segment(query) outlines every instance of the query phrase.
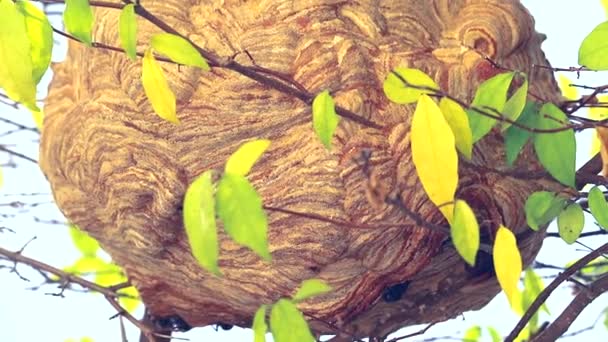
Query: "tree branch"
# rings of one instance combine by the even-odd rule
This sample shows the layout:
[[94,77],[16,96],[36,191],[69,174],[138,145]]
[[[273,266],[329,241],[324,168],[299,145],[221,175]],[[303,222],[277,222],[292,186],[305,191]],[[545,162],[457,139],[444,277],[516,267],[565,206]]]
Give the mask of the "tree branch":
[[584,288],[581,291],[570,303],[557,318],[557,319],[544,330],[534,338],[530,342],[549,342],[556,341],[559,337],[565,333],[584,308],[600,295],[608,291],[608,273]]
[[601,255],[608,252],[608,242],[600,247],[594,250],[573,264],[551,282],[538,296],[526,311],[520,320],[505,339],[505,342],[512,342],[519,334],[533,316],[556,288],[590,262]]

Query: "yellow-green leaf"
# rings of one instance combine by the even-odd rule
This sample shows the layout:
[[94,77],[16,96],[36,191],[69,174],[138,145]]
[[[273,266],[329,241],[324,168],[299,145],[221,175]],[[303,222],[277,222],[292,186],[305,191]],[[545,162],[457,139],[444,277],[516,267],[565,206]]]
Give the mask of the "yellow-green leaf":
[[222,220],[225,230],[231,237],[236,242],[250,248],[267,261],[271,261],[271,256],[268,248],[267,231],[267,218],[262,206],[262,200],[250,182],[242,175],[226,173],[221,179],[217,187],[216,200],[216,207],[219,218]]
[[586,37],[581,44],[578,55],[578,64],[594,70],[608,70],[608,20],[595,27]]
[[[545,286],[544,285],[541,277],[530,267],[526,269],[524,279],[524,289],[522,297],[522,306],[524,310],[527,310],[533,302],[543,290]],[[547,314],[550,314],[545,302],[541,307]]]
[[[503,111],[507,98],[507,93],[515,72],[504,73],[499,74],[483,82],[477,90],[473,101],[472,106],[480,109],[487,113],[497,116]],[[469,117],[469,121],[471,128],[474,143],[487,134],[497,122],[495,118],[478,113],[474,108],[467,111]]]
[[596,186],[589,191],[588,198],[589,209],[599,225],[604,229],[608,229],[608,204],[602,191]]
[[[393,102],[400,104],[407,104],[417,102],[421,94],[429,94],[434,93],[439,90],[439,87],[432,78],[422,71],[418,69],[400,67],[393,70],[387,77],[383,85],[383,89],[387,97]],[[405,79],[407,83],[403,83]]]
[[126,288],[118,290],[119,295],[120,294],[124,296],[119,297],[119,302],[122,308],[128,312],[132,314],[137,308],[141,304],[141,300],[139,298],[139,293],[135,287],[131,286]]
[[329,150],[331,149],[331,141],[334,133],[339,123],[340,117],[336,114],[334,100],[326,89],[314,98],[312,106],[313,126],[316,133],[325,147]]
[[499,342],[503,341],[503,340],[500,334],[495,328],[491,327],[487,327],[489,333],[491,338],[492,342]]
[[305,300],[311,297],[326,293],[332,290],[331,286],[330,286],[322,280],[318,279],[310,279],[303,281],[300,287],[296,293],[293,298],[295,302]]
[[577,100],[579,96],[578,93],[577,89],[575,87],[571,86],[572,82],[569,78],[564,75],[560,73],[558,76],[558,81],[559,87],[564,98],[571,101]]
[[0,42],[0,73],[0,87],[4,89],[9,98],[15,101],[22,103],[31,110],[38,110],[36,103],[36,83],[33,77],[33,67],[31,53],[31,48],[24,16],[16,7],[12,1],[8,1],[2,0],[0,4]]
[[[504,117],[513,121],[516,121],[522,113],[526,105],[526,101],[528,93],[528,79],[524,76],[524,81],[521,87],[518,88],[510,99],[506,102],[502,112],[503,116]],[[512,124],[508,122],[504,121],[502,124],[501,129],[503,132],[509,128]]]
[[74,244],[79,251],[85,256],[94,257],[99,249],[99,243],[95,239],[91,237],[85,232],[81,230],[75,225],[71,224],[69,228],[70,235]]
[[266,342],[265,335],[268,329],[266,322],[266,316],[267,306],[263,304],[256,312],[254,316],[252,327],[254,334],[254,342]]
[[97,270],[95,278],[95,283],[101,286],[107,287],[123,283],[128,280],[121,267],[115,264],[111,263],[106,263],[103,268]]
[[247,175],[252,167],[266,150],[270,144],[270,140],[254,140],[242,144],[228,159],[225,166],[225,172],[244,176]]
[[[557,132],[543,133],[538,133],[534,135],[534,147],[537,155],[541,163],[552,176],[563,184],[571,187],[575,187],[575,170],[576,144],[575,135],[573,129],[568,129]],[[554,103],[546,103],[541,109],[541,115],[538,121],[538,128],[545,129],[553,129],[562,128],[569,124],[567,116]]]
[[3,186],[4,182],[3,173],[2,168],[0,168],[0,189]]
[[308,325],[301,312],[296,307],[294,303],[286,299],[281,299],[272,306],[270,318],[270,325],[273,337],[275,342],[313,342],[315,339],[310,331]]
[[92,10],[88,0],[65,0],[66,6],[63,16],[65,25],[68,32],[90,47],[92,44],[92,31],[94,19]]
[[24,16],[25,20],[26,28],[30,43],[32,66],[33,64],[32,76],[35,83],[38,83],[48,68],[51,59],[53,44],[53,33],[52,28],[45,13],[29,1],[19,1],[15,4]]
[[37,127],[39,131],[41,131],[43,126],[44,112],[41,110],[33,110],[32,112],[31,110],[32,117],[36,126]]
[[108,263],[102,259],[96,256],[83,256],[77,260],[74,264],[63,269],[68,273],[75,274],[81,276],[96,274],[100,272],[105,273],[108,269]]
[[467,203],[461,200],[456,200],[454,207],[454,214],[453,221],[451,225],[451,237],[456,249],[466,262],[471,265],[474,266],[480,243],[480,235],[478,223],[475,214]]
[[440,100],[440,109],[452,131],[454,135],[456,147],[467,159],[471,159],[472,155],[472,135],[467,115],[464,109],[457,103],[445,97]]
[[509,229],[501,225],[496,234],[493,251],[493,260],[497,278],[500,285],[510,302],[513,308],[520,304],[516,302],[519,293],[517,287],[518,282],[522,271],[522,261],[515,236]]
[[570,244],[574,243],[579,236],[583,229],[584,225],[584,215],[583,211],[581,207],[578,203],[572,203],[564,209],[559,215],[557,220],[558,226],[559,235],[566,243]]
[[122,9],[119,21],[119,33],[121,44],[127,55],[130,59],[135,60],[136,58],[137,30],[137,23],[136,16],[133,3],[127,5]]
[[425,191],[433,203],[436,204],[450,223],[453,216],[453,203],[458,180],[458,158],[455,146],[455,140],[451,129],[437,104],[427,95],[421,95],[414,114],[411,125],[411,140],[412,158],[419,178]]
[[479,340],[481,336],[482,331],[480,326],[473,326],[466,331],[464,336],[463,338],[463,342],[475,342]]
[[212,181],[212,171],[206,171],[191,183],[186,192],[183,205],[184,224],[192,254],[201,266],[206,270],[216,275],[221,275],[218,266],[219,246],[216,223],[215,210],[214,187]]
[[180,123],[176,115],[176,99],[168,84],[163,71],[154,57],[150,49],[146,49],[142,63],[142,82],[145,93],[150,102],[152,107],[159,117],[175,124]]
[[151,40],[151,47],[157,52],[166,56],[176,63],[191,66],[198,67],[206,71],[210,70],[208,63],[188,40],[176,35],[168,33],[160,33],[153,36]]

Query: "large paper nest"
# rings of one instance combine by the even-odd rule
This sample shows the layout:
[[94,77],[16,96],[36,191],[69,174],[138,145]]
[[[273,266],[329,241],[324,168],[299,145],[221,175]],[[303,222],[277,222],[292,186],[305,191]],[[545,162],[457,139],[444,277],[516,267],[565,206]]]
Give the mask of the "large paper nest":
[[[424,221],[448,227],[442,216],[424,193],[411,159],[409,129],[414,106],[389,103],[382,91],[382,81],[397,66],[423,69],[447,92],[469,102],[479,83],[499,72],[484,55],[505,67],[529,73],[530,93],[547,101],[560,100],[551,72],[531,65],[547,63],[540,48],[543,37],[535,32],[533,19],[518,1],[446,0],[345,1],[329,0],[286,1],[278,0],[232,1],[165,0],[141,2],[147,9],[204,48],[245,65],[260,66],[291,77],[313,94],[329,88],[338,104],[385,127],[379,130],[343,119],[328,153],[313,132],[309,105],[224,68],[214,68],[209,72],[162,62],[162,66],[177,97],[179,126],[156,117],[140,85],[141,61],[132,62],[123,54],[70,43],[67,61],[53,66],[54,74],[46,104],[40,163],[51,184],[57,203],[67,218],[94,236],[126,272],[152,312],[159,316],[177,314],[194,327],[220,322],[248,326],[257,307],[293,295],[303,279],[321,278],[333,286],[333,292],[299,303],[315,333],[336,333],[336,328],[355,336],[382,336],[403,326],[447,319],[468,310],[481,308],[499,292],[488,254],[480,254],[478,268],[468,269],[444,233],[420,226],[402,208],[412,211]],[[260,138],[271,139],[271,146],[249,176],[267,208],[280,208],[311,215],[297,215],[268,209],[271,262],[265,262],[248,249],[235,243],[220,229],[220,267],[224,277],[215,277],[202,270],[191,255],[182,222],[181,206],[186,188],[203,171],[222,168],[228,156],[246,141]],[[526,265],[535,257],[544,236],[528,231],[523,214],[523,202],[532,191],[560,188],[551,178],[537,175],[541,169],[527,146],[513,170],[505,165],[503,138],[495,131],[476,145],[472,161],[460,160],[458,197],[471,204],[482,225],[483,242],[491,247],[495,228],[502,222],[516,233]],[[118,47],[118,10],[97,10],[94,39]],[[139,18],[138,51],[144,51],[152,35],[161,30]],[[410,285],[399,301],[385,301],[381,295],[397,283]],[[386,204],[388,198],[401,198],[400,205]]]

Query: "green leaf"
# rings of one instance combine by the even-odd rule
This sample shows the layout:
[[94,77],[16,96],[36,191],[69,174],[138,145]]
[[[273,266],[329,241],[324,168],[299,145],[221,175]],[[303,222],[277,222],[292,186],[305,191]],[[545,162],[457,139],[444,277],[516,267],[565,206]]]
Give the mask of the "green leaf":
[[254,140],[242,144],[228,159],[225,166],[225,172],[243,176],[247,175],[252,167],[266,150],[270,144],[270,140]]
[[475,342],[479,340],[481,336],[482,331],[480,326],[473,326],[466,331],[464,336],[463,338],[463,342]]
[[119,24],[119,34],[122,48],[124,49],[127,55],[130,59],[135,60],[136,58],[137,30],[137,23],[136,16],[133,3],[132,3],[125,6],[122,10],[120,15]]
[[[512,165],[516,160],[518,155],[529,139],[533,134],[529,131],[522,129],[519,127],[512,125],[506,130],[505,137],[505,143],[506,157],[508,165]],[[531,102],[527,102],[522,113],[516,121],[526,127],[532,128],[536,128],[537,122],[539,117],[537,103]]]
[[542,191],[536,192],[529,196],[525,204],[525,212],[528,225],[535,231],[539,229],[539,227],[548,223],[558,216],[566,204],[566,200],[551,192]]
[[[524,81],[521,87],[518,88],[510,99],[506,103],[502,112],[503,117],[516,121],[522,113],[526,105],[526,101],[528,93],[528,82],[527,78],[524,73]],[[512,124],[506,121],[502,123],[501,129],[503,132],[509,128]]]
[[589,191],[588,198],[589,207],[593,216],[601,227],[608,230],[608,204],[602,191],[596,186]]
[[206,71],[210,70],[208,63],[201,55],[199,51],[187,40],[177,35],[166,33],[160,33],[153,36],[151,40],[151,47],[157,52],[166,56],[174,62],[179,64],[198,67]]
[[606,309],[604,313],[605,313],[604,320],[604,322],[603,322],[606,329],[608,330],[608,309]]
[[560,237],[567,243],[570,244],[574,243],[581,233],[584,226],[584,215],[583,211],[581,207],[578,203],[572,203],[562,211],[558,217],[558,228]]
[[[417,102],[421,94],[431,94],[438,91],[439,87],[430,76],[418,69],[406,68],[400,67],[395,69],[389,74],[384,82],[383,87],[384,92],[389,99],[390,100],[398,104],[407,104]],[[431,89],[418,89],[411,86],[429,88]],[[407,84],[403,82],[404,79],[407,83]]]
[[223,176],[218,185],[216,196],[216,205],[218,216],[223,222],[224,228],[234,241],[250,248],[267,261],[271,261],[271,256],[268,248],[267,233],[267,218],[262,206],[262,200],[248,180],[242,175],[228,173]]
[[466,202],[461,200],[456,200],[454,208],[454,215],[453,222],[451,225],[451,238],[458,252],[468,264],[474,266],[477,253],[479,248],[480,240],[479,226],[478,225],[475,214]]
[[[515,72],[504,73],[499,74],[483,82],[478,88],[474,99],[471,105],[491,114],[497,115],[503,111],[507,98],[507,93]],[[496,123],[496,119],[479,113],[473,109],[467,111],[469,118],[469,122],[472,130],[473,142],[475,143],[489,132]]]
[[453,133],[454,134],[456,147],[460,153],[462,153],[467,159],[471,159],[472,155],[472,135],[468,120],[468,116],[462,107],[457,103],[445,97],[441,99],[441,100],[439,105],[442,113]]
[[312,342],[316,340],[310,331],[307,323],[302,314],[296,307],[294,303],[286,299],[281,299],[273,305],[270,317],[270,324],[273,337],[275,342]]
[[330,286],[323,281],[319,279],[309,279],[304,281],[303,281],[300,287],[297,292],[293,297],[293,301],[302,301],[307,299],[321,294],[326,293],[332,290],[331,286]]
[[17,1],[16,5],[23,15],[25,19],[26,29],[30,43],[31,55],[33,68],[32,73],[33,80],[37,84],[47,70],[51,60],[53,44],[53,33],[52,28],[45,13],[29,1]]
[[[575,168],[576,146],[574,131],[571,128],[563,131],[548,133],[538,133],[534,135],[534,147],[537,155],[541,163],[552,176],[563,184],[571,187],[575,187]],[[547,103],[541,109],[541,114],[538,123],[538,128],[543,129],[554,129],[563,127],[570,123],[565,115],[554,103]]]
[[578,63],[581,65],[594,70],[608,70],[608,20],[595,27],[586,37],[582,42],[578,54]]
[[73,242],[77,249],[85,256],[90,257],[94,257],[99,249],[99,245],[98,241],[91,237],[85,232],[81,230],[75,225],[71,224],[69,227],[69,232]]
[[147,49],[142,60],[142,74],[141,78],[144,91],[156,114],[163,119],[178,125],[179,121],[176,115],[176,100],[174,95],[169,86],[163,71],[154,57],[150,49]]
[[334,133],[339,123],[340,117],[336,115],[334,100],[326,89],[314,98],[312,106],[313,126],[316,133],[325,147],[329,150],[331,149],[331,141]]
[[492,327],[487,327],[488,331],[490,334],[492,341],[493,342],[499,342],[503,341],[502,337],[498,331],[494,328]]
[[2,0],[0,4],[0,41],[0,70],[0,87],[4,89],[9,98],[13,100],[24,104],[31,110],[39,110],[36,105],[36,85],[33,75],[34,68],[31,55],[32,51],[30,44],[24,16],[16,7],[12,1],[8,1]]
[[212,181],[212,177],[213,171],[206,171],[191,183],[186,192],[183,205],[184,224],[192,254],[201,266],[206,270],[216,275],[221,275],[218,267],[219,245],[217,234],[215,211],[214,188]]
[[254,334],[254,342],[266,342],[265,335],[268,329],[266,322],[266,316],[267,306],[263,304],[256,312],[254,316],[252,327]]
[[65,0],[66,6],[63,16],[65,25],[68,32],[88,46],[92,46],[92,31],[94,18],[93,13],[88,0]]

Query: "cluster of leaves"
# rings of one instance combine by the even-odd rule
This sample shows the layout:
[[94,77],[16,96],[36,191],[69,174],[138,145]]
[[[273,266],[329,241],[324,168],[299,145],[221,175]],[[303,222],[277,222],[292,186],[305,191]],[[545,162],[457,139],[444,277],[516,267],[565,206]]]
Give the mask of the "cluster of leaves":
[[[74,246],[81,252],[81,257],[71,265],[64,268],[65,272],[87,278],[92,278],[91,280],[97,284],[104,287],[110,287],[128,282],[128,278],[122,268],[114,263],[106,261],[102,255],[102,251],[97,241],[73,224],[68,227]],[[141,303],[137,289],[133,286],[129,286],[121,289],[116,292],[120,295],[119,302],[124,309],[130,313],[134,312]]]
[[[412,159],[421,183],[430,200],[438,207],[450,225],[451,236],[456,249],[467,263],[474,265],[480,242],[480,229],[474,212],[464,200],[455,198],[458,181],[458,151],[467,159],[471,158],[473,144],[487,134],[499,122],[494,118],[489,118],[478,113],[473,109],[466,109],[449,97],[442,96],[438,104],[430,97],[441,94],[438,85],[427,75],[420,70],[405,68],[396,68],[384,81],[384,91],[390,100],[400,104],[417,103],[411,124],[411,138]],[[522,262],[514,234],[507,227],[501,226],[497,229],[493,250],[494,267],[500,284],[513,306],[518,296],[517,286],[522,268]],[[482,83],[477,91],[471,108],[490,108],[499,113],[503,112],[506,107],[509,119],[516,119],[523,111],[527,89],[527,80],[507,102],[507,94],[515,73],[504,73],[496,76]]]

